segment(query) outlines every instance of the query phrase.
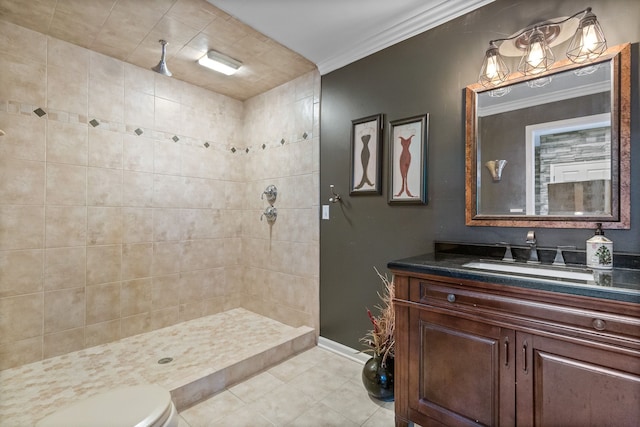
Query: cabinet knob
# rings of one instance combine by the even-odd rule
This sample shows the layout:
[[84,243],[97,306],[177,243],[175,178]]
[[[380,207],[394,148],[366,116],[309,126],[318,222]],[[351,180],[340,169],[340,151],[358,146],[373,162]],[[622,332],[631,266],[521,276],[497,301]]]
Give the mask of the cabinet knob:
[[601,331],[606,329],[606,324],[604,320],[600,319],[594,319],[592,323],[593,326],[595,330]]
[[453,303],[456,301],[456,297],[455,294],[448,294],[447,299],[448,302]]

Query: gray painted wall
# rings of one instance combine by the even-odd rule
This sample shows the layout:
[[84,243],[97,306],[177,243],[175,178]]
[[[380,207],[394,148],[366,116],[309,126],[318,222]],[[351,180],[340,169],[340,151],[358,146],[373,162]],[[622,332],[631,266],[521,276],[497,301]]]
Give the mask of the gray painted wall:
[[[510,34],[530,24],[546,19],[569,15],[590,5],[602,23],[609,45],[633,42],[632,157],[632,230],[607,231],[607,236],[614,241],[616,251],[640,253],[640,142],[638,58],[640,3],[636,0],[559,1],[555,0],[527,1],[498,0],[489,5],[326,75],[322,77],[321,119],[320,184],[321,205],[328,204],[331,183],[342,196],[342,203],[330,204],[330,219],[320,222],[320,318],[321,336],[361,350],[359,339],[370,327],[365,311],[378,303],[376,292],[382,289],[373,267],[384,273],[388,261],[431,251],[435,240],[466,242],[509,242],[523,245],[527,230],[523,228],[467,227],[464,220],[464,88],[475,81],[489,40]],[[387,204],[388,178],[388,121],[430,112],[428,176],[428,206],[400,206]],[[383,194],[379,196],[349,196],[350,121],[378,113],[385,113],[383,173]],[[572,244],[582,249],[593,231],[584,229],[539,229],[535,230],[540,247]]]

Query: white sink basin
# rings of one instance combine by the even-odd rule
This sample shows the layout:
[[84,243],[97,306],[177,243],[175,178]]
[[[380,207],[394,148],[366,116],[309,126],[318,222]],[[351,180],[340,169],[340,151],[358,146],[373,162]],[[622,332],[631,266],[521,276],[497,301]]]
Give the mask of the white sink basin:
[[550,268],[540,267],[518,264],[496,263],[479,261],[477,262],[470,262],[463,265],[465,267],[492,271],[497,272],[514,273],[519,274],[541,276],[552,278],[557,278],[578,280],[585,281],[593,281],[594,279],[593,273]]

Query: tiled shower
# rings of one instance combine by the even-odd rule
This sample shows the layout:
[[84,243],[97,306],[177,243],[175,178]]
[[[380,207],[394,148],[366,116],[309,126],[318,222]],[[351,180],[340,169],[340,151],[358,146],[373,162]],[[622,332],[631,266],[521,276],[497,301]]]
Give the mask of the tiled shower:
[[[319,75],[316,71],[243,102],[126,63],[3,21],[0,30],[0,128],[7,134],[0,139],[0,369],[18,366],[241,306],[292,326],[308,325],[318,329],[318,273]],[[278,220],[271,226],[259,217],[267,204],[260,196],[269,183],[278,186]]]

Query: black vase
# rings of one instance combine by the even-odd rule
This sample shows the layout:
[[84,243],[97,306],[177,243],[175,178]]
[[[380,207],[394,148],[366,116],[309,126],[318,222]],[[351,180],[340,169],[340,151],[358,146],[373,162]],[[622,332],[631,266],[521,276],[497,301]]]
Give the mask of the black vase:
[[365,387],[370,396],[383,401],[393,401],[394,397],[394,359],[388,357],[383,365],[381,356],[376,355],[367,361],[362,372],[362,380]]

